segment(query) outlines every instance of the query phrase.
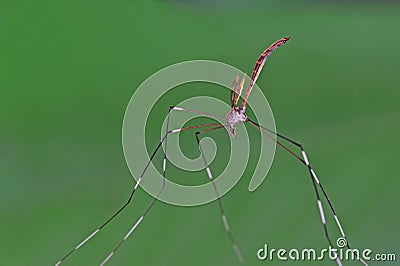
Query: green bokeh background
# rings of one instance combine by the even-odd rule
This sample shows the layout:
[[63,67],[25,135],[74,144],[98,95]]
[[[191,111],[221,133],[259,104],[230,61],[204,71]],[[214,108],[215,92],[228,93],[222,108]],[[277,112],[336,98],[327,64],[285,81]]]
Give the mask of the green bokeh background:
[[[259,1],[252,2],[170,1],[2,1],[0,8],[0,265],[51,265],[111,215],[128,197],[133,182],[124,160],[121,143],[121,127],[125,108],[135,89],[151,74],[171,64],[193,59],[208,59],[228,63],[249,73],[261,51],[274,40],[290,34],[294,38],[271,57],[258,81],[273,109],[278,131],[303,143],[335,207],[353,247],[369,248],[376,252],[396,253],[399,249],[398,239],[400,218],[398,203],[399,170],[398,161],[400,108],[399,104],[400,20],[400,5],[389,2],[334,3]],[[237,186],[222,199],[234,234],[244,256],[246,265],[287,265],[291,262],[257,261],[256,253],[265,243],[275,248],[324,248],[326,244],[311,183],[306,169],[282,150],[278,150],[271,171],[262,186],[251,194],[247,189],[252,169],[251,165]],[[113,258],[108,265],[238,265],[222,224],[217,206],[213,203],[196,207],[178,207],[158,202],[138,229]],[[135,196],[133,205],[110,226],[66,261],[64,265],[97,265],[111,250],[145,209],[152,198],[140,190]],[[201,91],[193,86],[168,95],[159,106],[160,110],[193,95],[213,95],[213,90],[206,87]],[[198,155],[192,138],[188,137],[182,145],[190,157]],[[328,260],[321,262],[297,262],[296,265],[336,265]],[[339,234],[330,216],[328,220],[334,241]],[[159,132],[148,137],[149,148],[156,146]],[[161,119],[157,115],[150,121],[157,128]],[[396,265],[396,263],[371,262],[371,265]],[[203,173],[194,173],[194,178],[207,178]],[[213,96],[229,101],[229,95]],[[216,171],[223,166],[222,162],[215,165]]]

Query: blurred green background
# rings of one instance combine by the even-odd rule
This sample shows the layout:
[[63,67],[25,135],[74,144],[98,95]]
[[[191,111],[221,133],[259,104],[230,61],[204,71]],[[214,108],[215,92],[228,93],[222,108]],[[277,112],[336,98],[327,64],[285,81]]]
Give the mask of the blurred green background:
[[[400,218],[398,203],[399,172],[398,157],[400,125],[399,87],[400,5],[389,2],[358,1],[351,3],[288,1],[223,2],[201,1],[2,1],[0,9],[0,265],[51,265],[83,239],[115,211],[128,198],[133,182],[124,160],[121,143],[121,127],[125,108],[135,89],[150,75],[166,66],[186,60],[207,59],[228,63],[250,73],[261,51],[276,39],[290,35],[294,38],[271,57],[259,79],[258,83],[268,98],[274,113],[278,131],[303,143],[335,207],[352,246],[371,249],[375,252],[397,253],[399,249],[398,239]],[[222,199],[235,237],[241,249],[247,265],[287,265],[291,262],[257,261],[256,253],[265,243],[274,248],[324,248],[326,244],[311,183],[306,169],[282,150],[278,150],[268,178],[259,189],[252,193],[246,191],[252,172],[251,166],[235,188]],[[217,205],[213,203],[196,207],[177,207],[158,202],[134,234],[111,260],[109,265],[239,265],[222,225]],[[135,195],[134,203],[126,212],[68,260],[64,265],[99,265],[152,200],[141,190]],[[166,107],[200,91],[188,90],[170,95],[159,106]],[[182,144],[188,153],[199,154],[190,139]],[[336,265],[331,260],[320,262],[296,262],[296,265]],[[334,241],[340,234],[329,217],[330,232]],[[159,132],[147,139],[150,148],[157,144]],[[396,263],[371,262],[371,265],[396,265]],[[152,119],[153,127],[159,127],[160,118]],[[229,95],[215,95],[228,101]],[[212,90],[204,90],[205,95],[212,94]],[[204,173],[198,175],[206,181]]]

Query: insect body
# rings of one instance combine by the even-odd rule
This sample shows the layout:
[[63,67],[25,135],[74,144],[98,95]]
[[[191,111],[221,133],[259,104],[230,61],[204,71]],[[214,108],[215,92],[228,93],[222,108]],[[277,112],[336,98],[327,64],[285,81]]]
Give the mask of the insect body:
[[226,118],[227,123],[229,126],[229,131],[234,138],[236,136],[235,127],[233,127],[237,124],[245,122],[249,119],[248,118],[243,108],[239,107],[234,107],[227,113]]

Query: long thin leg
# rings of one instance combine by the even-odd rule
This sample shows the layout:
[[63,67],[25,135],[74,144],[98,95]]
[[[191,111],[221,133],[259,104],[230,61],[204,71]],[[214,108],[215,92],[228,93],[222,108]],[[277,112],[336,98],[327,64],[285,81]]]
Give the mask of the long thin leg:
[[167,117],[166,128],[164,145],[163,150],[163,177],[162,186],[160,190],[156,196],[148,207],[143,214],[132,227],[124,237],[117,245],[112,251],[103,261],[99,266],[103,266],[115,253],[122,245],[128,238],[142,221],[153,206],[165,188],[166,170],[167,159],[166,155],[167,143],[167,138],[169,134],[169,125],[170,115],[172,107],[170,107]]
[[216,120],[225,121],[225,118],[223,117],[218,116],[204,112],[196,110],[188,109],[180,107],[173,107],[173,110],[182,111],[193,113],[194,113],[210,117],[216,119]]
[[137,189],[148,167],[159,149],[164,141],[166,137],[167,136],[164,136],[154,151],[144,169],[138,180],[137,180],[133,189],[128,199],[125,204],[121,207],[105,222],[92,233],[76,246],[68,253],[58,261],[55,265],[57,266],[61,264],[62,262],[85,244],[98,233],[102,229],[108,224],[119,214],[124,210],[131,201],[133,197],[133,196]]
[[241,264],[242,262],[243,264],[243,258],[239,249],[234,239],[229,226],[224,209],[223,210],[222,202],[220,198],[218,190],[216,186],[208,163],[206,159],[202,148],[200,143],[199,134],[212,131],[217,129],[224,128],[224,126],[219,126],[217,127],[216,127],[196,132],[196,138],[199,149],[206,168],[206,171],[209,178],[210,179],[216,195],[223,223],[224,223],[225,229],[228,235],[233,248]]
[[[315,181],[312,175],[311,176],[311,177],[315,193],[317,198],[317,202],[322,222],[326,238],[331,248],[333,248],[333,245],[331,240],[327,229],[324,211],[321,202],[320,198],[319,193],[316,186]],[[287,151],[290,151],[291,156],[296,154],[293,152],[288,148],[280,142],[274,139],[256,123],[249,120],[250,124],[261,131],[262,134],[275,141],[276,143]],[[296,155],[295,158],[299,159],[302,163],[306,165],[309,170],[311,168],[307,159],[307,163],[306,164],[306,159],[302,159]],[[334,252],[336,256],[336,260],[339,266],[343,266],[340,260],[337,256],[337,252]],[[302,153],[304,157],[304,154],[303,150],[302,148]]]
[[[317,184],[323,193],[324,197],[328,203],[337,225],[341,233],[342,237],[346,239],[346,245],[348,249],[351,249],[348,240],[346,236],[332,204],[322,184],[318,178],[309,161],[306,152],[301,144],[291,139],[271,130],[260,125],[253,121],[248,120],[249,123],[261,131],[266,136],[274,141],[280,146],[287,151],[307,167],[309,171],[317,198],[317,201],[326,237],[330,245],[332,246],[332,243],[329,237],[325,219],[324,211],[322,206],[317,188]],[[271,133],[296,146],[300,149],[303,158],[301,158],[280,142],[271,137],[267,132]],[[367,264],[362,258],[358,258],[363,264],[367,266]],[[337,258],[338,265],[341,265],[339,258]]]
[[[99,227],[70,251],[57,262],[55,266],[59,265],[66,259],[85,244],[96,235],[108,224],[126,208],[132,200],[133,196],[137,189],[143,177],[147,170],[155,155],[162,145],[165,140],[164,152],[163,173],[165,175],[166,159],[166,140],[168,134],[176,133],[181,131],[200,128],[213,126],[217,126],[221,124],[205,124],[194,126],[185,127],[172,130],[168,130],[168,125],[166,133],[157,146],[150,157],[142,172],[140,176],[136,182],[128,199],[114,214]],[[175,110],[176,107],[170,107],[167,120],[167,126],[169,123],[169,118],[171,110]],[[198,111],[185,109],[180,107],[178,110],[200,113]],[[142,217],[145,215],[154,204],[156,200],[154,200],[146,211]],[[140,222],[144,218],[139,218],[138,223],[130,230],[133,230],[129,234],[133,232],[133,231]],[[165,184],[165,176],[163,182],[163,187]]]

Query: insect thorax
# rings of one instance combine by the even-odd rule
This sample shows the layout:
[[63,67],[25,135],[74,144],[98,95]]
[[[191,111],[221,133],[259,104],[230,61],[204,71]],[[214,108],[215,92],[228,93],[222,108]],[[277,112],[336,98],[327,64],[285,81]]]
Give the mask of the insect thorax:
[[237,124],[244,122],[246,122],[248,118],[247,117],[244,110],[240,107],[234,107],[228,112],[226,116],[226,120],[230,127],[230,132],[234,138],[235,134],[236,136],[234,126]]

